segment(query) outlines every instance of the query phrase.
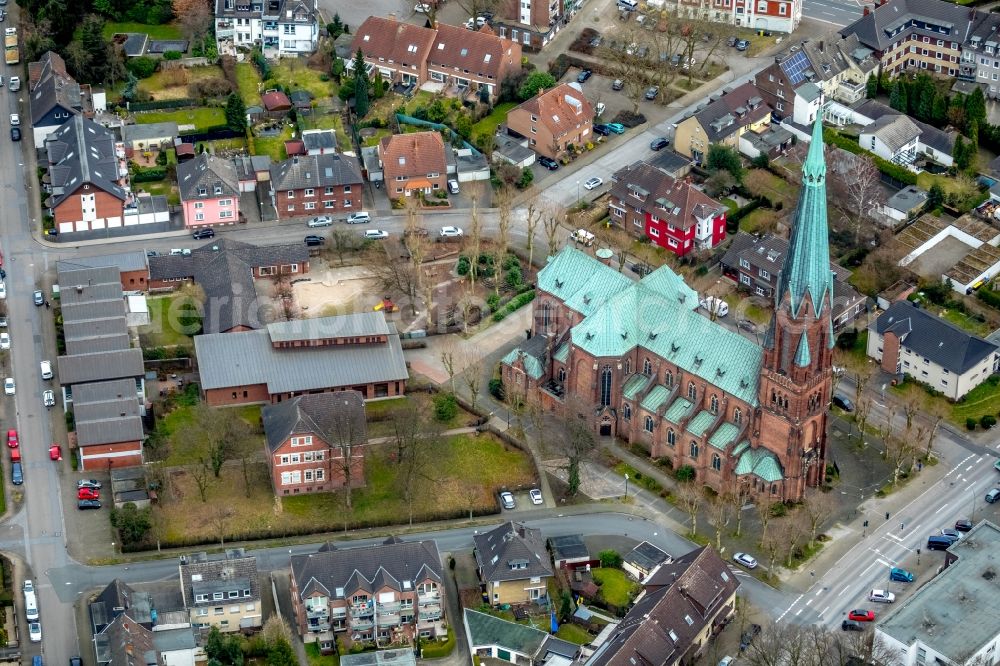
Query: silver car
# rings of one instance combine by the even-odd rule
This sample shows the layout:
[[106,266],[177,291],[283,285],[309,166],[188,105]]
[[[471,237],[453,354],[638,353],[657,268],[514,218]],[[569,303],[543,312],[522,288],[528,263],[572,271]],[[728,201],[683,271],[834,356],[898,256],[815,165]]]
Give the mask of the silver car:
[[516,506],[514,496],[509,491],[505,491],[500,493],[500,498],[501,504],[504,509],[513,510]]
[[333,224],[333,219],[329,216],[316,216],[307,221],[307,227],[312,228],[330,226]]

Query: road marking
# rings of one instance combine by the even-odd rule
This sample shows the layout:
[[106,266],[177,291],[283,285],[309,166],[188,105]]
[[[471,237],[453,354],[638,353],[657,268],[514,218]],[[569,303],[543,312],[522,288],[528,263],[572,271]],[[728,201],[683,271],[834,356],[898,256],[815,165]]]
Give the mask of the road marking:
[[808,599],[805,603],[806,606],[810,606],[813,600],[814,599]]
[[817,597],[824,591],[825,591],[825,588],[821,587],[820,587],[814,596],[818,596]]
[[820,617],[824,616],[827,611],[828,609],[829,611],[830,606],[828,606],[824,608],[819,614]]
[[939,509],[934,512],[935,515],[943,510],[948,507],[948,504],[942,505],[944,506],[939,507]]
[[976,461],[976,464],[981,463],[984,458],[984,456],[979,456]]
[[964,471],[967,472],[968,472],[974,468],[975,466],[975,462],[967,467],[966,467]]
[[891,568],[890,564],[884,560],[879,558],[876,561],[884,566]]
[[801,608],[797,610],[795,614],[796,616],[800,615],[803,609]]
[[843,594],[847,592],[847,588],[845,585],[845,587],[841,589],[837,596],[838,597],[842,596]]

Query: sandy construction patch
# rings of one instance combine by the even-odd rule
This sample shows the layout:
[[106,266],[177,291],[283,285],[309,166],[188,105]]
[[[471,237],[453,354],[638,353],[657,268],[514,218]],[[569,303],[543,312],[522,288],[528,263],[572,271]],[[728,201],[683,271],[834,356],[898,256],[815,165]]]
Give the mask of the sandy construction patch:
[[378,293],[375,280],[366,268],[356,267],[336,268],[310,274],[311,281],[298,282],[293,285],[294,302],[302,310],[302,316],[308,318],[338,314],[368,311],[381,300],[382,294]]

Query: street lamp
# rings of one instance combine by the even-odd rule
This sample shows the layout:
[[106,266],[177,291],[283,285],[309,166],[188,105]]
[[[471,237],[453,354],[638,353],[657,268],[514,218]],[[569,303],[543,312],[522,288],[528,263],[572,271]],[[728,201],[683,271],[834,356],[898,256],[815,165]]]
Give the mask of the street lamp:
[[627,473],[624,475],[625,485],[625,498],[627,501],[628,494],[628,490],[629,476]]

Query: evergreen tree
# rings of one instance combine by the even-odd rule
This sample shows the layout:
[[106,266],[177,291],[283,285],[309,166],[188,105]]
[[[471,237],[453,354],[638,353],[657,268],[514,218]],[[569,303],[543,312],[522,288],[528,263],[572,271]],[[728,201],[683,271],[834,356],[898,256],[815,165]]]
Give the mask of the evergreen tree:
[[948,103],[948,96],[941,93],[935,93],[932,107],[931,124],[940,127],[944,125],[947,119]]
[[890,97],[890,107],[903,113],[908,113],[908,108],[907,94],[905,84],[901,79],[897,79],[894,83]]
[[878,81],[877,77],[872,73],[868,78],[866,84],[866,97],[869,99],[875,98],[878,92]]
[[706,164],[709,171],[715,173],[719,171],[728,171],[732,176],[735,185],[742,183],[744,170],[741,159],[738,153],[732,148],[722,144],[712,144],[709,149]]
[[933,80],[928,76],[924,75],[920,75],[917,80],[915,95],[910,95],[911,104],[916,106],[915,115],[918,119],[924,122],[930,122],[933,115],[933,108],[935,93],[935,88]]
[[242,98],[238,92],[233,92],[228,96],[225,111],[226,123],[229,128],[237,132],[244,133],[247,128],[246,106]]
[[97,15],[91,14],[84,18],[80,31],[79,41],[83,52],[87,54],[87,61],[82,68],[83,82],[94,83],[103,83],[109,79],[111,72],[111,46],[103,36],[105,21]]
[[974,121],[970,121],[968,127],[966,134],[972,146],[977,147],[979,144],[979,123]]
[[956,137],[952,155],[956,168],[960,171],[964,171],[969,168],[971,155],[967,148],[967,144],[961,135]]
[[343,23],[339,13],[335,13],[331,22],[327,27],[329,33],[331,38],[336,39],[345,32]]
[[369,91],[370,83],[367,72],[367,65],[364,59],[363,53],[359,47],[354,59],[353,69],[355,86],[354,94],[355,102],[355,112],[359,119],[363,117],[368,113],[370,105]]
[[935,182],[931,187],[928,193],[928,197],[926,203],[926,210],[931,211],[938,209],[944,204],[944,193],[943,189],[939,183]]
[[967,123],[975,122],[981,124],[986,121],[986,111],[985,98],[981,88],[977,86],[965,99],[965,115]]
[[122,97],[125,101],[130,102],[136,101],[137,91],[139,80],[130,70],[127,75],[127,78],[125,86],[122,92]]

